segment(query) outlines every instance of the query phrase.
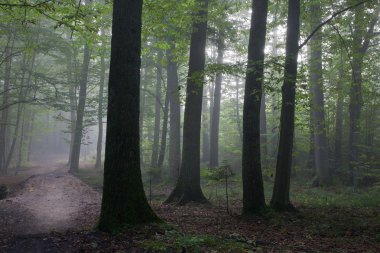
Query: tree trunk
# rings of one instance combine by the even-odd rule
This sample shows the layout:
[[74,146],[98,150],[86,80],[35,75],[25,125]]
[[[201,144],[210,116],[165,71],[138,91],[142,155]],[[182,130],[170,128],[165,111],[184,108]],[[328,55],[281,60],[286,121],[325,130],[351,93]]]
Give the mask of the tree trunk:
[[[208,98],[208,92],[206,86],[205,88],[204,86],[203,91],[204,96],[202,102],[202,128],[201,126],[202,134],[202,162],[206,163],[209,162],[210,156],[210,134],[209,136],[210,128],[211,123],[210,125],[209,115],[209,111],[207,110],[208,106],[207,100]],[[210,99],[210,110],[212,110],[212,108],[211,104],[213,100]],[[210,98],[211,96],[211,91],[210,93]]]
[[5,108],[8,104],[9,97],[10,79],[11,77],[12,51],[11,47],[6,46],[4,54],[5,59],[4,82],[4,89],[2,105],[3,105],[4,109],[1,112],[0,138],[0,175],[7,175],[7,170],[5,165],[6,163],[6,138],[8,127],[8,115],[9,111],[8,108]]
[[170,104],[170,111],[169,150],[169,175],[170,179],[174,181],[178,179],[181,161],[181,117],[180,100],[179,91],[178,74],[178,70],[177,63],[173,61],[172,51],[175,49],[172,43],[171,49],[166,51],[167,57],[167,81]]
[[242,159],[243,193],[243,213],[252,213],[266,207],[264,195],[263,181],[261,167],[260,132],[260,112],[264,71],[264,53],[266,34],[266,28],[268,8],[268,0],[253,0],[252,5],[251,28],[248,49],[248,61],[246,77],[243,116],[243,155]]
[[295,119],[295,95],[297,76],[297,66],[298,48],[300,29],[300,0],[289,0],[288,5],[287,36],[286,34],[286,55],[284,73],[284,82],[282,88],[282,103],[280,123],[280,136],[277,160],[276,171],[273,194],[271,201],[271,206],[275,209],[280,211],[285,210],[291,210],[294,208],[289,199],[290,181],[292,161],[292,155]]
[[240,115],[239,94],[240,85],[239,84],[239,78],[237,77],[235,78],[236,88],[235,98],[236,102],[235,106],[236,108],[236,117],[237,129],[240,139],[241,143],[243,139],[243,138]]
[[337,85],[336,89],[338,94],[338,97],[336,105],[336,109],[335,130],[335,169],[341,168],[342,164],[342,156],[343,134],[343,109],[344,95],[342,90],[343,86],[344,74],[344,65],[342,55],[341,56]]
[[[101,64],[100,77],[99,89],[98,104],[98,126],[99,132],[98,130],[97,149],[96,158],[95,169],[101,169],[102,167],[102,163],[101,156],[102,152],[103,136],[103,96],[104,92],[105,74],[106,70],[105,57],[105,42],[102,42],[102,46],[103,48],[101,54],[101,59],[100,66]],[[106,36],[103,28],[101,31],[102,36]]]
[[349,114],[350,118],[349,139],[349,160],[350,174],[349,183],[354,186],[356,169],[358,165],[360,156],[360,121],[362,105],[362,85],[363,81],[362,74],[364,57],[367,51],[373,34],[374,28],[379,18],[380,6],[377,6],[376,10],[372,13],[372,18],[367,31],[364,31],[368,28],[363,26],[364,6],[360,6],[355,9],[355,15],[353,29],[352,60],[351,64],[352,68],[352,82],[350,91]]
[[208,0],[197,0],[196,2],[202,6],[195,14],[197,18],[198,22],[194,22],[191,37],[190,49],[189,68],[187,86],[185,106],[183,137],[183,144],[182,163],[179,178],[176,186],[165,203],[176,202],[179,204],[184,204],[190,201],[199,202],[207,202],[202,192],[200,185],[200,132],[201,126],[202,104],[204,78],[205,56],[207,26]]
[[69,87],[70,112],[70,145],[69,156],[68,165],[72,164],[71,163],[71,159],[72,151],[74,143],[75,132],[76,118],[77,107],[76,88],[75,90],[76,85],[76,81],[73,80],[72,75],[73,68],[72,67],[72,53],[70,50],[67,55],[67,79]]
[[163,165],[166,151],[167,131],[168,127],[168,123],[169,103],[169,96],[168,87],[165,96],[164,111],[162,128],[161,135],[161,139],[160,150],[158,160],[157,167],[161,169]]
[[148,204],[142,184],[140,164],[139,123],[140,99],[141,33],[142,0],[114,0],[113,10],[111,56],[108,96],[107,129],[104,169],[104,183],[101,213],[98,228],[103,231],[117,232],[129,224],[139,224],[159,220]]
[[74,138],[71,154],[70,168],[69,173],[77,173],[79,170],[79,165],[81,146],[83,126],[85,107],[87,92],[87,84],[88,72],[90,60],[90,50],[88,45],[86,44],[84,47],[83,63],[82,66],[80,82],[79,98],[78,103],[76,115],[75,133]]
[[[218,73],[216,77],[213,102],[211,123],[210,132],[210,159],[209,168],[219,167],[219,127],[220,111],[221,95],[222,77],[222,73]],[[223,36],[220,36],[217,47],[218,46],[217,53],[218,51],[217,60],[217,64],[223,64],[224,50],[224,40]]]
[[268,155],[267,134],[267,125],[266,106],[266,99],[265,90],[263,86],[262,93],[260,109],[260,136],[261,154],[262,152],[261,161],[264,166],[266,166],[267,165]]
[[161,90],[162,68],[162,61],[163,55],[161,50],[158,51],[156,70],[157,68],[156,77],[156,90],[155,94],[156,98],[155,109],[154,132],[154,136],[152,149],[151,164],[151,168],[156,168],[157,166],[158,159],[159,145],[160,134],[161,106]]
[[[316,174],[316,185],[321,186],[327,186],[331,184],[331,178],[329,169],[328,146],[326,132],[326,126],[324,98],[322,67],[322,31],[318,30],[310,40],[310,54],[309,58],[310,74],[310,94],[312,102],[311,111],[314,136],[314,150]],[[311,16],[311,32],[322,22],[322,11],[321,6],[317,3],[311,5],[310,12],[314,14]]]

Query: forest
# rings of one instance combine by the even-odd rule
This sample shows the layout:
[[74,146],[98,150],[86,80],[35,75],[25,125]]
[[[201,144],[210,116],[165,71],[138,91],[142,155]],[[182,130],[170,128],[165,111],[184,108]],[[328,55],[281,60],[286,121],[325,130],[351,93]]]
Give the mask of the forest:
[[380,0],[112,0],[0,0],[0,253],[79,252],[358,252],[377,253],[380,249],[380,72]]

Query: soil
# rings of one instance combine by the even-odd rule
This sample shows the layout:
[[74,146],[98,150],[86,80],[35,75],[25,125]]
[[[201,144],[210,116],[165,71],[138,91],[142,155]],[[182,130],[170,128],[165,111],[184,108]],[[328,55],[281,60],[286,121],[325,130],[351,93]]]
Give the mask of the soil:
[[[106,252],[157,252],[142,246],[147,241],[165,243],[169,245],[173,242],[172,232],[161,226],[152,224],[137,228],[130,228],[124,233],[117,235],[106,234],[93,229],[99,217],[101,194],[67,172],[60,164],[49,168],[40,168],[41,174],[32,176],[18,186],[18,190],[8,198],[0,201],[0,252],[17,253]],[[238,214],[241,207],[237,204],[230,207],[234,214],[230,214],[222,207],[192,204],[180,207],[153,202],[153,207],[157,213],[165,222],[177,226],[179,234],[189,236],[189,242],[194,242],[191,236],[206,235],[246,243],[251,252],[380,252],[380,208],[349,208],[333,207],[315,208],[298,206],[300,212],[279,214],[271,212],[263,216],[251,217],[242,217]],[[164,252],[196,252],[185,248],[180,251],[174,251],[169,247]],[[217,252],[210,249],[205,245],[200,252]]]

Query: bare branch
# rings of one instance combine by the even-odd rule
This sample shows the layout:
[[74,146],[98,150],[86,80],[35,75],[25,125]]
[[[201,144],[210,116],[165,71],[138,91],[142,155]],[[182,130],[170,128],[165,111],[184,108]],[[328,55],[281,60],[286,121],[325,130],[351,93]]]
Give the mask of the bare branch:
[[332,16],[317,26],[307,37],[299,46],[299,50],[303,48],[314,35],[317,32],[325,25],[331,21],[336,17],[345,12],[349,10],[357,7],[365,3],[374,0],[365,0],[358,3],[345,8],[332,14]]

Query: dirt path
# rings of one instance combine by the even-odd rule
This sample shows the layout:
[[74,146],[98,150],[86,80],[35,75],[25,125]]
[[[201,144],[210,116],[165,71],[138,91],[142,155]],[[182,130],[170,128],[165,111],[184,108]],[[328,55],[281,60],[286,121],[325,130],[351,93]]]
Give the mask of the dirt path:
[[75,177],[69,174],[62,169],[58,169],[52,172],[30,177],[22,186],[13,197],[0,201],[0,233],[4,233],[16,235],[27,235],[54,232],[52,231],[61,232],[68,230],[81,230],[90,228],[94,226],[97,219],[100,207],[100,194]]

